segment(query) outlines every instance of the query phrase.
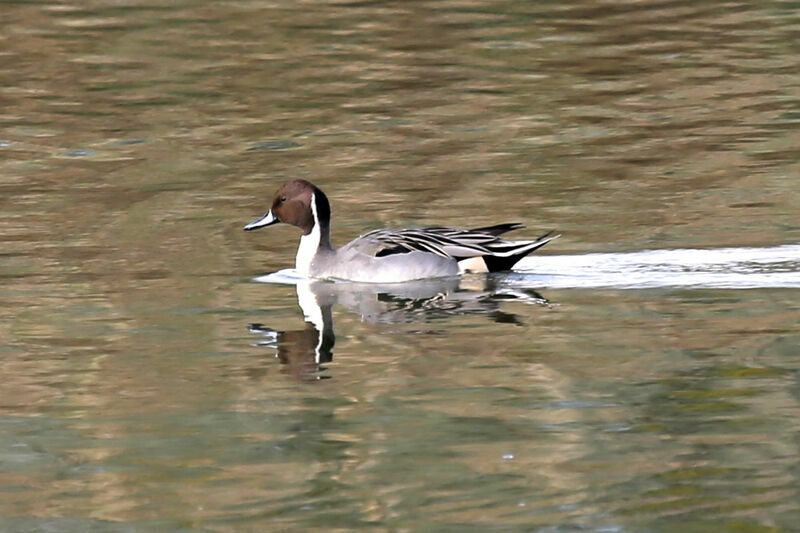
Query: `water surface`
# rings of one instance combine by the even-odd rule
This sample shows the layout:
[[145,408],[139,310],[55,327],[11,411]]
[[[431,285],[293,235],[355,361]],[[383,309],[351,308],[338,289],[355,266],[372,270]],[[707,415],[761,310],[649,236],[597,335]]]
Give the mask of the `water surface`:
[[[798,471],[800,303],[798,288],[800,117],[796,2],[661,2],[450,2],[3,2],[0,52],[0,531],[305,531],[309,530],[520,531],[795,531],[800,519]],[[516,239],[555,229],[563,235],[507,275],[476,276],[400,288],[263,283],[263,276],[292,267],[298,232],[285,225],[245,234],[241,226],[264,212],[275,188],[292,178],[310,179],[325,190],[334,205],[334,243],[381,226],[525,224]]]

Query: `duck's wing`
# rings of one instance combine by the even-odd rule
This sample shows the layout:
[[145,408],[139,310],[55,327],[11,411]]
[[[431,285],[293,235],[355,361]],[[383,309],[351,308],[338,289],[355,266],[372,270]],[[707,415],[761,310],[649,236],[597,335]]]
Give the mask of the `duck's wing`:
[[519,223],[505,223],[496,225],[478,228],[474,228],[468,231],[479,233],[487,233],[491,235],[498,236],[505,233],[510,231],[519,229],[523,229],[525,226]]
[[520,258],[557,237],[550,232],[532,241],[522,241],[512,242],[504,240],[496,236],[508,231],[522,227],[520,224],[512,223],[468,230],[443,227],[429,227],[417,229],[395,230],[377,230],[364,235],[359,238],[372,243],[371,255],[378,257],[415,251],[426,252],[458,260],[474,257],[491,256],[501,258]]
[[439,227],[427,227],[416,229],[392,230],[376,230],[362,236],[358,239],[371,242],[372,254],[376,257],[380,257],[417,251],[429,253],[448,258],[463,257],[473,257],[485,252],[480,245],[489,243],[497,238],[489,234],[483,233],[468,234],[467,230]]

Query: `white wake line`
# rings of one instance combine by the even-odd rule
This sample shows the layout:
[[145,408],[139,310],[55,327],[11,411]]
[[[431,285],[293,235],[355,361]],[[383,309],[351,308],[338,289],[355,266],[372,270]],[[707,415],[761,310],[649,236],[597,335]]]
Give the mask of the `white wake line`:
[[526,258],[515,267],[515,273],[509,281],[515,285],[535,286],[542,288],[644,288],[667,287],[704,288],[800,288],[800,245],[785,245],[776,247],[752,248],[686,249],[654,250],[626,253],[600,253],[565,256],[532,255]]
[[[761,288],[800,288],[800,244],[758,248],[676,249],[620,253],[599,253],[555,256],[533,255],[523,259],[503,281],[503,285],[519,288],[552,289],[567,288],[613,288],[626,289],[659,288],[721,288],[738,289]],[[292,268],[254,278],[258,282],[295,285],[305,279]]]

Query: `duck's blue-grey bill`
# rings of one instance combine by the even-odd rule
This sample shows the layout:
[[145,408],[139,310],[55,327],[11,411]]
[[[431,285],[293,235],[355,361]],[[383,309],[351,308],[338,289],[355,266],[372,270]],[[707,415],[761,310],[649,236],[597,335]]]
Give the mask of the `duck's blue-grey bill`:
[[270,210],[261,218],[255,221],[248,224],[243,228],[245,231],[249,231],[257,229],[278,223],[280,220],[275,217]]

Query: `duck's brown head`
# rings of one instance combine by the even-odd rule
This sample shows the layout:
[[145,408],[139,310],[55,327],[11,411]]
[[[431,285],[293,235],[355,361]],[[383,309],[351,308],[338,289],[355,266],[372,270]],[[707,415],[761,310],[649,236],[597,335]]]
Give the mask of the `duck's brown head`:
[[245,226],[244,231],[251,231],[281,222],[300,227],[304,235],[310,234],[316,223],[327,228],[330,222],[330,207],[326,196],[321,190],[311,183],[305,180],[292,180],[282,185],[274,195],[270,210],[261,218]]

